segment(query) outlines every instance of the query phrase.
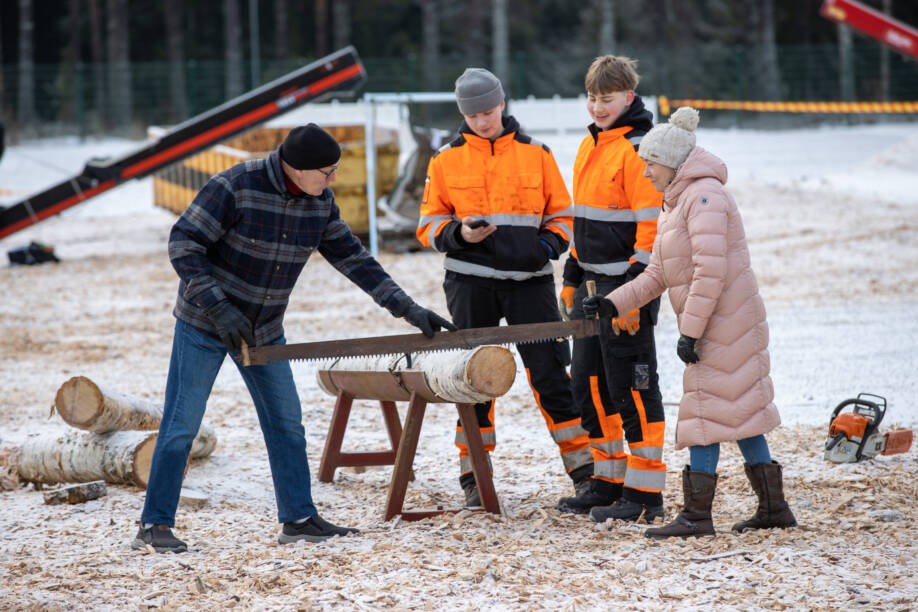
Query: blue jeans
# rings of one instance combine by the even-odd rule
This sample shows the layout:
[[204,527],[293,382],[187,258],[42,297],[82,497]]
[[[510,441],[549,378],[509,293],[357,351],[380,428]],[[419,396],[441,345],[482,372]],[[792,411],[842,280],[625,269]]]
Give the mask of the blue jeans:
[[[141,522],[173,526],[185,467],[193,440],[199,429],[215,379],[228,352],[222,341],[202,332],[179,320],[176,325],[166,389],[164,411],[154,452]],[[288,361],[274,362],[266,365],[245,367],[233,357],[253,400],[267,449],[280,522],[289,522],[316,514],[312,500],[300,401]],[[282,337],[275,344],[286,343]]]
[[[760,434],[746,439],[737,440],[737,444],[747,464],[751,466],[771,462],[771,457],[765,436]],[[719,460],[720,444],[716,443],[710,445],[690,447],[690,470],[716,474],[716,468]]]

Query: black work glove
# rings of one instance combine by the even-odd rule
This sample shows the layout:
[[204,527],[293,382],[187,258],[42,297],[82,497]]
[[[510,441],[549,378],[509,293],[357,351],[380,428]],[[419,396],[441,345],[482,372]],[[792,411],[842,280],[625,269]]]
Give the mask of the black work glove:
[[442,328],[449,331],[456,331],[457,327],[454,324],[432,311],[424,308],[413,302],[403,315],[407,322],[420,329],[428,338],[433,337],[434,333]]
[[695,347],[696,339],[685,335],[681,335],[677,343],[677,354],[682,361],[687,364],[697,363],[699,361],[699,357],[695,351]]
[[587,297],[582,300],[582,307],[584,312],[585,318],[593,318],[597,316],[604,318],[609,317],[616,317],[618,312],[613,302],[605,297],[600,295],[596,295]]
[[255,342],[251,322],[239,309],[227,300],[222,300],[205,309],[205,313],[215,327],[218,335],[229,351],[235,351],[240,349],[242,339],[250,346],[254,346]]

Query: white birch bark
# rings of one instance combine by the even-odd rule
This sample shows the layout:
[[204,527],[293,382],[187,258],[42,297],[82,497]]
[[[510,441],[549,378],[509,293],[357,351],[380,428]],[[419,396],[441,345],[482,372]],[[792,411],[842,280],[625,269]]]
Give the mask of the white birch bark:
[[104,481],[100,480],[78,485],[74,485],[55,490],[44,492],[44,503],[50,505],[83,503],[107,495],[107,488]]
[[[116,431],[128,431],[133,430],[154,431],[159,429],[163,411],[163,406],[147,400],[115,391],[98,385],[87,377],[77,376],[66,381],[59,389],[55,398],[55,408],[63,420],[73,427],[99,434],[104,434]],[[208,457],[216,447],[216,436],[212,426],[203,422],[191,448],[190,457],[196,459]]]
[[20,447],[16,462],[19,478],[24,481],[49,484],[67,482],[77,483],[101,480],[113,484],[131,484],[146,488],[157,434],[149,431],[127,431],[105,434],[71,431],[59,436],[40,436],[29,439]]
[[[404,355],[373,356],[322,361],[318,365],[317,372],[325,370],[394,372],[419,371],[424,373],[429,386],[434,393],[446,402],[461,403],[475,403],[488,401],[507,392],[515,380],[516,366],[512,351],[502,346],[481,346],[461,353],[454,351],[413,353],[409,355],[410,359]],[[329,395],[337,395],[337,389],[327,388],[321,378],[317,376],[319,386]]]

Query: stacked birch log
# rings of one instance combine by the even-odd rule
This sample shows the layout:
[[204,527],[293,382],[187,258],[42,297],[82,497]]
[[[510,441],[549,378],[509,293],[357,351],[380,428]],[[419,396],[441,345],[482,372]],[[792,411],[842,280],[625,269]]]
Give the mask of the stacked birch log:
[[[33,437],[24,443],[9,463],[11,470],[21,481],[44,484],[83,483],[101,480],[113,484],[128,484],[146,488],[163,407],[153,402],[114,391],[98,385],[88,378],[78,375],[65,382],[57,392],[53,409],[65,422],[82,431],[71,431],[61,435]],[[216,445],[216,437],[212,427],[204,422],[193,442],[190,459],[203,458],[212,453]]]
[[[17,449],[0,449],[0,489],[14,488],[20,481],[42,484],[106,482],[113,484],[127,484],[146,488],[163,407],[152,402],[103,387],[83,376],[76,376],[65,382],[57,392],[53,409],[65,422],[79,430],[59,435],[32,437]],[[442,400],[459,403],[472,403],[488,401],[507,392],[513,384],[516,368],[512,352],[501,346],[482,346],[460,353],[421,353],[330,361],[320,364],[317,374],[323,370],[374,371],[388,372],[419,371],[424,373],[430,389]],[[190,452],[190,459],[204,458],[212,453],[216,445],[216,436],[210,424],[202,423]],[[335,395],[337,391],[327,387],[320,376],[319,383],[325,392]],[[95,487],[87,487],[87,494],[96,494]],[[58,496],[67,499],[71,492]]]

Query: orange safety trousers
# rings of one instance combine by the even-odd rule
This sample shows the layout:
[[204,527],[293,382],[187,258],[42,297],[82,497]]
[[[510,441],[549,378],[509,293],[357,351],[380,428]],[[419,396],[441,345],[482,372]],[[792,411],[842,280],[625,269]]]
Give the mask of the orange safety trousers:
[[[659,386],[652,324],[642,310],[641,329],[636,336],[614,337],[605,352],[609,360],[605,363],[599,336],[574,340],[572,367],[572,394],[581,411],[582,425],[588,432],[594,463],[594,478],[623,485],[623,498],[655,506],[662,502],[662,491],[665,485],[666,464],[661,460],[665,429],[665,418]],[[578,315],[579,296],[575,296],[574,317]],[[625,451],[624,441],[628,441],[628,452]]]
[[[550,414],[541,404],[539,391],[533,386],[529,367],[526,372],[531,390],[551,436],[558,447],[566,472],[570,472],[593,461],[587,432],[581,427],[581,417],[567,418],[569,415]],[[495,400],[476,405],[476,414],[479,418],[479,430],[487,454],[496,448],[496,438],[494,414]],[[472,469],[468,448],[461,423],[457,423],[455,443],[460,452],[460,474],[468,474]],[[486,411],[483,419],[478,407],[484,407]]]
[[[580,412],[574,403],[571,391],[571,380],[565,368],[570,361],[570,349],[567,342],[530,342],[516,347],[525,368],[534,399],[559,450],[566,473],[592,462],[586,430],[582,429]],[[482,281],[458,275],[448,276],[444,283],[447,304],[454,323],[461,329],[498,325],[503,317],[510,325],[560,320],[552,279],[519,282],[513,281]],[[474,405],[486,452],[493,451],[496,445],[494,411],[494,400]],[[460,452],[460,468],[463,475],[472,470],[462,425],[457,423],[456,444]]]

